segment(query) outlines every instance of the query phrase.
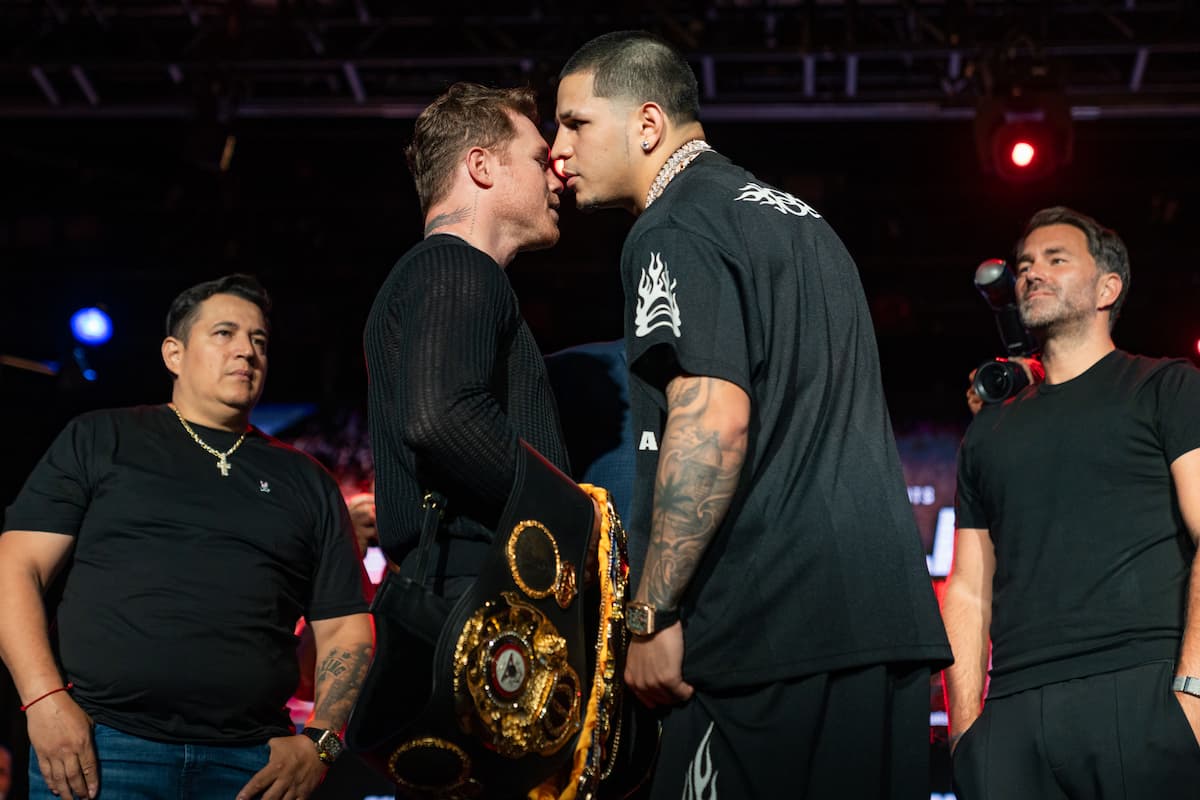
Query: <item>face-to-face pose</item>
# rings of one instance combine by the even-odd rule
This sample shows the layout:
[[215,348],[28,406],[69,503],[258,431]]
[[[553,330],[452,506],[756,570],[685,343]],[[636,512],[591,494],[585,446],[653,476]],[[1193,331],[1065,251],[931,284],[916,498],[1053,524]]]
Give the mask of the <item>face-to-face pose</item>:
[[503,268],[520,252],[547,248],[558,242],[558,205],[563,183],[552,169],[548,145],[538,130],[535,96],[529,89],[496,89],[469,83],[455,84],[426,108],[416,121],[412,143],[405,149],[425,218],[425,237],[443,233],[461,238],[493,258]]
[[629,207],[632,199],[631,186],[635,164],[641,157],[632,141],[636,132],[632,103],[616,98],[597,97],[594,93],[594,73],[580,72],[566,75],[559,84],[557,99],[557,114],[559,126],[553,149],[554,156],[562,159],[567,188],[573,191],[579,208],[586,211],[609,207]]
[[686,61],[666,43],[642,32],[620,32],[598,37],[575,54],[562,69],[558,90],[556,116],[559,126],[551,156],[561,160],[568,188],[575,192],[577,205],[584,210],[617,207],[638,215],[645,209],[648,190],[662,167],[688,141],[705,138],[699,119],[699,100],[695,77]]
[[509,114],[517,134],[507,145],[507,152],[498,165],[497,187],[501,195],[497,203],[498,221],[518,244],[518,252],[543,249],[553,246],[559,239],[558,218],[559,196],[563,189],[563,183],[551,168],[548,145],[531,120],[524,116]]

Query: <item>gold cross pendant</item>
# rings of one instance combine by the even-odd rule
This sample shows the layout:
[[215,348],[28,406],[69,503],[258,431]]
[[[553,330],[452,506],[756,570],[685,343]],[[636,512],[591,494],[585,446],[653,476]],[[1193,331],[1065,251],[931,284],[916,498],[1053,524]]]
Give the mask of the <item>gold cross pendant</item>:
[[228,477],[230,466],[224,454],[221,454],[218,460],[217,467],[221,473],[222,477]]

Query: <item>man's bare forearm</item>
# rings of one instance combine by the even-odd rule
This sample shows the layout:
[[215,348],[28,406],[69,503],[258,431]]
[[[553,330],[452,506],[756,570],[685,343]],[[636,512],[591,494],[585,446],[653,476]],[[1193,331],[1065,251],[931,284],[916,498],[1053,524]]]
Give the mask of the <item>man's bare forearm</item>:
[[[1179,457],[1171,466],[1171,472],[1185,526],[1195,547],[1200,547],[1200,449]],[[1176,675],[1200,676],[1200,572],[1197,568],[1195,555],[1192,562],[1185,606],[1185,625],[1176,666]]]
[[954,741],[977,719],[981,712],[984,694],[988,657],[988,628],[991,609],[984,609],[977,599],[955,591],[954,586],[948,586],[943,601],[943,619],[954,657],[954,663],[944,671],[944,678],[950,735]]
[[[667,390],[668,418],[663,434],[655,487],[651,534],[644,575],[638,586],[637,599],[663,609],[675,609],[730,506],[745,458],[747,441],[748,399],[735,387],[713,378],[682,376],[672,381]],[[728,408],[731,391],[737,398],[731,415]]]
[[26,702],[62,684],[59,669],[52,655],[42,597],[31,581],[13,581],[5,574],[3,582],[3,593],[6,597],[0,605],[0,655],[12,676],[22,702]]
[[942,615],[955,662],[945,670],[946,701],[952,745],[975,721],[981,713],[990,651],[990,628],[992,612],[992,584],[995,573],[995,554],[989,530],[980,528],[960,528],[955,531],[954,560],[942,600]]
[[61,673],[52,653],[43,597],[44,582],[32,565],[24,559],[20,548],[13,545],[25,537],[46,535],[19,532],[7,532],[0,539],[0,656],[8,668],[23,703],[62,685]]
[[1185,609],[1185,626],[1177,661],[1176,674],[1186,676],[1200,676],[1200,571],[1196,567],[1196,560],[1194,556],[1192,563],[1188,585],[1188,594]]
[[317,667],[315,679],[314,708],[311,724],[317,727],[339,730],[343,729],[360,690],[371,661],[373,647],[369,626],[364,633],[360,626],[353,626],[331,642],[321,642],[320,630],[316,630],[319,649],[324,646],[326,654]]

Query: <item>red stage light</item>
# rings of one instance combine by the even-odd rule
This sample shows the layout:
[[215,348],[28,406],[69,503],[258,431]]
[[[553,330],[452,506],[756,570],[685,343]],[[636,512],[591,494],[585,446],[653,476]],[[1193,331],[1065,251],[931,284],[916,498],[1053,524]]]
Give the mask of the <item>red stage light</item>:
[[1008,180],[1019,182],[1046,178],[1071,161],[1073,146],[1073,129],[1070,108],[1061,92],[1037,91],[1023,91],[988,97],[981,100],[977,108],[974,130],[978,156],[984,170]]
[[1035,146],[1026,141],[1019,141],[1013,145],[1010,155],[1013,164],[1019,167],[1023,168],[1027,167],[1035,160],[1037,152]]
[[558,158],[552,160],[552,170],[555,174],[558,177],[565,182],[568,177],[565,171],[565,158]]

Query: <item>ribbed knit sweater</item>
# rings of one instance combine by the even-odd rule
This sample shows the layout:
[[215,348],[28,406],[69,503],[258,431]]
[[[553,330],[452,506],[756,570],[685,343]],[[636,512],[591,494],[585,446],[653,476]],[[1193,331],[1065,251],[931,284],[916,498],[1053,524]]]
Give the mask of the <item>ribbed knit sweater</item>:
[[376,501],[381,547],[397,563],[413,553],[419,539],[424,493],[434,489],[448,497],[447,538],[438,548],[436,566],[442,576],[473,576],[508,496],[515,469],[518,436],[562,470],[569,471],[565,446],[542,357],[503,269],[492,258],[453,235],[434,235],[414,247],[395,265],[379,291],[368,318],[364,338],[368,375],[368,417],[376,474]]

